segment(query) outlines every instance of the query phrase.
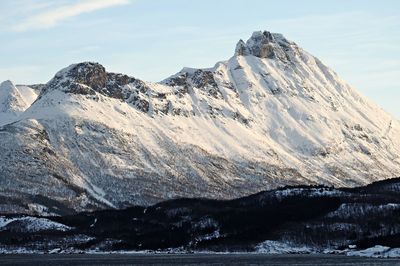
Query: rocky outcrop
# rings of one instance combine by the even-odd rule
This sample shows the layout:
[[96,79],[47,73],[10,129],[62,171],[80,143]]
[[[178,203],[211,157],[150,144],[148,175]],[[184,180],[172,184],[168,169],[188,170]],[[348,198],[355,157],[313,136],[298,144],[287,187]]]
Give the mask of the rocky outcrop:
[[42,90],[42,94],[52,90],[56,90],[58,89],[68,93],[82,94],[85,95],[89,94],[93,95],[99,93],[105,96],[120,99],[124,99],[125,97],[123,90],[125,85],[136,82],[137,80],[126,75],[106,72],[106,70],[100,63],[86,62],[74,64],[58,72],[55,76]]
[[298,46],[293,42],[288,41],[287,39],[280,34],[275,33],[271,33],[267,31],[258,31],[254,32],[250,39],[245,43],[241,39],[238,43],[236,47],[235,55],[243,56],[252,55],[261,58],[278,59],[284,62],[288,62],[294,59],[294,57],[299,55]]
[[249,49],[246,45],[245,42],[241,39],[240,39],[236,46],[235,53],[236,56],[247,56],[251,54],[251,53]]

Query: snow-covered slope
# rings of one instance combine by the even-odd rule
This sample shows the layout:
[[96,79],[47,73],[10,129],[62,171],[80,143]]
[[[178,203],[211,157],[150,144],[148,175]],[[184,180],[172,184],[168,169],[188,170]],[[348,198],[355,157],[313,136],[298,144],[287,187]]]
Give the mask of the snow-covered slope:
[[72,65],[60,71],[42,90],[37,100],[19,116],[18,121],[0,128],[0,197],[7,199],[7,203],[0,206],[1,211],[40,211],[58,213],[109,207],[121,207],[133,204],[148,204],[171,198],[186,197],[232,198],[283,185],[306,184],[323,184],[339,186],[353,186],[400,175],[400,122],[363,97],[320,61],[280,35],[267,32],[255,32],[247,42],[239,41],[233,57],[208,69],[195,69],[187,68],[159,83],[145,82],[125,75],[106,72],[103,66],[89,62]]
[[38,95],[38,90],[27,86],[19,86],[14,85],[11,81],[7,80],[0,84],[0,126],[14,121],[18,118],[18,116],[26,110],[34,101]]

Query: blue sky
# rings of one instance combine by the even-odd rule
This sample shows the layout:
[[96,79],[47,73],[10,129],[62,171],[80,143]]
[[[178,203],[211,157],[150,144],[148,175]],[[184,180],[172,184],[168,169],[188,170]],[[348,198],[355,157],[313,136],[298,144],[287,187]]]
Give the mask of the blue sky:
[[376,1],[356,0],[304,1],[286,0],[279,1],[253,0],[240,1],[230,0],[205,0],[199,1],[176,0],[1,0],[0,8],[0,80],[10,79],[18,83],[45,83],[61,68],[80,61],[100,61],[109,71],[122,72],[149,81],[159,81],[177,72],[183,67],[209,67],[232,56],[236,42],[241,38],[246,40],[254,30],[266,30],[282,33],[330,66],[344,79],[386,110],[400,118],[400,13],[400,1],[394,0]]

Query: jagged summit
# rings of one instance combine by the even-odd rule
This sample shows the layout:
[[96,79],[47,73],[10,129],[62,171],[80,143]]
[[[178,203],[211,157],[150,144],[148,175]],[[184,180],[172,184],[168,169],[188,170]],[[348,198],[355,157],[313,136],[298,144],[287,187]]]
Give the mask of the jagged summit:
[[245,56],[252,55],[261,58],[279,59],[286,62],[291,60],[297,55],[299,55],[298,46],[293,42],[287,40],[282,34],[276,33],[272,33],[268,31],[257,31],[252,34],[252,36],[247,40],[246,44],[243,40],[239,40],[236,46],[235,53],[236,56]]
[[238,56],[246,56],[251,54],[251,53],[248,47],[247,47],[245,42],[241,39],[240,39],[236,46],[235,51],[235,55]]

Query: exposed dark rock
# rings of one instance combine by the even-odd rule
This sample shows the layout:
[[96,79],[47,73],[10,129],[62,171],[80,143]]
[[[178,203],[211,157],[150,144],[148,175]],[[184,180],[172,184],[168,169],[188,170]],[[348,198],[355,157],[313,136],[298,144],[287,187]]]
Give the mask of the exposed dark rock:
[[240,56],[246,56],[251,54],[249,50],[249,49],[245,43],[242,39],[240,39],[236,46],[235,53],[235,55]]
[[126,75],[120,74],[111,73],[107,73],[107,80],[106,85],[100,92],[104,95],[114,98],[120,99],[124,99],[123,86],[128,85],[126,84],[132,83],[136,81],[137,80],[133,78]]
[[124,93],[124,86],[131,83],[136,83],[139,89],[146,89],[143,85],[144,83],[132,77],[126,75],[106,72],[105,68],[101,65],[97,63],[87,62],[83,62],[68,67],[58,72],[55,76],[42,90],[42,94],[49,90],[56,89],[60,89],[66,92],[70,93],[86,95],[93,95],[97,92],[106,96],[119,99],[123,99],[127,97]]
[[105,68],[101,65],[97,63],[86,62],[84,63],[80,63],[72,66],[65,72],[65,77],[70,78],[74,82],[82,84],[92,88],[96,91],[98,91],[106,86],[107,78],[107,74]]
[[250,54],[262,58],[278,59],[283,62],[287,63],[288,62],[293,61],[293,55],[299,54],[297,45],[294,43],[289,41],[280,34],[272,33],[265,31],[263,32],[259,31],[254,33],[245,45],[243,41],[238,43],[236,50],[236,55],[248,55]]
[[167,85],[172,86],[183,86],[187,85],[188,72],[184,72],[179,75],[174,77],[172,77],[163,82]]

